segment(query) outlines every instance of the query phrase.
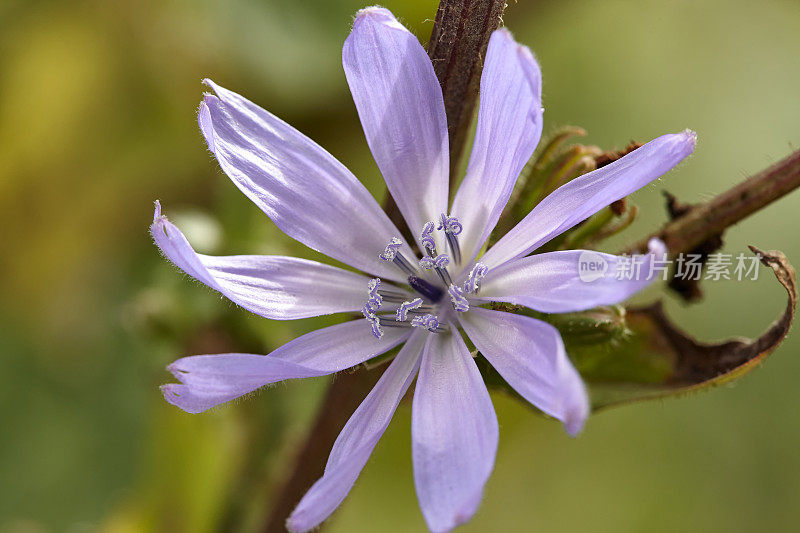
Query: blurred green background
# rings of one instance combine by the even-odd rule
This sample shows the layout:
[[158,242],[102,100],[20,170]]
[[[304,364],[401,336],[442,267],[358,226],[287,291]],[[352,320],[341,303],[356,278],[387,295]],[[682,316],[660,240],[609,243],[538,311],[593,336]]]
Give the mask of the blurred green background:
[[[86,0],[82,1],[2,0],[0,10],[0,422],[0,532],[93,531],[250,531],[258,524],[326,385],[325,379],[286,383],[205,415],[187,415],[162,401],[157,386],[171,379],[163,367],[178,356],[227,350],[265,353],[322,322],[274,323],[249,315],[183,275],[159,256],[147,233],[156,197],[201,252],[312,254],[286,238],[228,182],[206,150],[194,118],[206,75],[255,101],[301,129],[349,166],[377,196],[384,194],[379,174],[368,153],[341,69],[340,52],[359,1]],[[505,24],[537,54],[543,69],[546,131],[569,123],[588,129],[587,142],[610,148],[690,127],[700,134],[696,154],[671,174],[633,196],[645,214],[626,239],[656,228],[664,218],[661,191],[667,189],[688,202],[705,199],[787,154],[800,143],[800,7],[796,1],[525,1],[509,5]],[[569,439],[557,424],[534,415],[506,397],[494,397],[502,432],[497,464],[480,511],[463,531],[778,531],[795,529],[800,521],[799,339],[792,335],[759,370],[732,386],[680,399],[646,403],[605,412],[591,419],[580,439]],[[410,455],[410,408],[401,408],[348,499],[329,522],[329,531],[416,531],[425,528],[414,495]],[[704,339],[759,334],[784,308],[783,291],[764,269],[760,281],[706,283],[707,300],[688,308],[670,296],[667,307],[677,322]],[[739,254],[748,244],[781,249],[799,265],[798,193],[728,231],[725,252]],[[434,0],[385,0],[385,4],[426,42],[437,4]]]

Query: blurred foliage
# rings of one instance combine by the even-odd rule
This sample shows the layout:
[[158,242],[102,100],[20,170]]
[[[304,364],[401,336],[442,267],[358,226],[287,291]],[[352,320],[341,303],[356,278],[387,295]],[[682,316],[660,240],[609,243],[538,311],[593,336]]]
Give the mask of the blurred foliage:
[[[0,3],[0,287],[0,417],[0,531],[201,531],[253,529],[269,500],[271,481],[280,477],[326,383],[324,379],[287,383],[201,416],[188,416],[161,401],[157,386],[170,378],[162,368],[179,355],[236,348],[264,353],[326,321],[270,322],[248,315],[179,273],[159,256],[146,232],[156,197],[202,251],[210,253],[290,253],[313,258],[316,254],[288,240],[225,179],[203,146],[194,118],[206,75],[270,109],[320,143],[349,166],[376,195],[384,190],[366,146],[340,67],[341,47],[358,1],[171,0],[7,0]],[[798,143],[800,13],[794,0],[638,2],[572,0],[511,3],[504,19],[519,40],[531,46],[543,66],[547,130],[574,123],[588,130],[587,143],[610,149],[688,127],[700,132],[697,154],[667,177],[634,196],[641,215],[627,235],[644,234],[664,220],[660,190],[666,188],[688,202],[705,198],[784,155]],[[764,368],[731,390],[617,410],[592,418],[580,439],[568,440],[560,429],[499,394],[495,399],[502,430],[497,466],[478,516],[463,530],[724,531],[787,530],[798,523],[800,418],[793,416],[800,344],[791,336]],[[360,481],[329,526],[332,531],[422,530],[412,484],[408,407],[401,407]],[[700,338],[757,335],[772,319],[782,289],[765,275],[756,282],[708,282],[705,301],[690,308],[668,300],[669,315]],[[791,196],[728,233],[725,251],[738,254],[748,244],[784,250],[796,264],[800,258],[800,241],[794,237],[800,198]],[[424,41],[429,34],[436,1],[385,2]]]

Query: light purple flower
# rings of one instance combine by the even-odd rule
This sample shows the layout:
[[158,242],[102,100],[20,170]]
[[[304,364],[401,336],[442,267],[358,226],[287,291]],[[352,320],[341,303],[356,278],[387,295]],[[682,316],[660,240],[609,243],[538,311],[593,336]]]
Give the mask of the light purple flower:
[[[274,256],[213,257],[196,253],[180,231],[163,216],[157,203],[151,234],[165,255],[182,270],[246,309],[270,319],[287,320],[336,313],[362,313],[364,317],[303,335],[266,356],[247,354],[198,355],[178,360],[168,367],[180,383],[163,386],[164,398],[187,412],[198,413],[276,381],[330,374],[354,366],[402,344],[402,349],[338,436],[323,475],[300,502],[286,524],[293,531],[309,531],[327,518],[347,495],[412,381],[417,379],[412,408],[412,445],[415,483],[423,515],[431,531],[448,531],[474,515],[495,460],[499,428],[487,389],[462,335],[462,331],[517,392],[545,413],[562,421],[571,436],[581,431],[590,409],[584,383],[566,355],[558,330],[543,321],[479,306],[492,301],[516,303],[547,313],[572,312],[620,302],[648,284],[651,275],[627,281],[613,277],[617,257],[598,253],[610,266],[599,279],[585,283],[579,275],[579,250],[528,255],[541,245],[610,204],[660,177],[692,152],[697,137],[690,131],[659,137],[616,162],[578,178],[557,189],[486,253],[479,254],[508,200],[517,177],[537,145],[542,129],[541,75],[533,55],[503,28],[491,36],[481,80],[477,131],[465,178],[448,210],[448,138],[442,94],[430,60],[416,38],[385,9],[374,7],[359,12],[343,50],[344,69],[370,148],[391,193],[418,242],[419,257],[353,174],[323,149],[289,125],[239,95],[206,80],[213,90],[200,105],[199,123],[209,147],[231,180],[289,236],[367,275],[303,259]],[[644,266],[664,250],[655,241]]]

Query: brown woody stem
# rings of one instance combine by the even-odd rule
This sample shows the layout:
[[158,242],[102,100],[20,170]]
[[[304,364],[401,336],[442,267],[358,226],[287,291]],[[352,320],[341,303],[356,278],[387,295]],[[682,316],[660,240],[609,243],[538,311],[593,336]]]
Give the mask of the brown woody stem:
[[450,151],[450,182],[452,190],[457,178],[456,171],[462,154],[477,100],[481,73],[490,35],[499,27],[506,4],[506,0],[441,0],[428,46],[428,51],[443,92],[448,128]]
[[345,372],[337,374],[322,399],[315,419],[295,457],[295,462],[290,475],[276,492],[269,517],[263,529],[264,533],[282,533],[286,531],[285,521],[308,489],[322,476],[329,454],[337,436],[349,418],[380,377],[383,367],[374,370],[359,369],[354,372]]
[[665,225],[658,231],[625,250],[626,253],[645,252],[650,238],[657,237],[664,241],[671,254],[687,253],[711,238],[720,235],[723,231],[792,191],[800,186],[800,149],[766,169],[754,175],[727,191],[717,196],[708,202],[691,207],[687,213]]

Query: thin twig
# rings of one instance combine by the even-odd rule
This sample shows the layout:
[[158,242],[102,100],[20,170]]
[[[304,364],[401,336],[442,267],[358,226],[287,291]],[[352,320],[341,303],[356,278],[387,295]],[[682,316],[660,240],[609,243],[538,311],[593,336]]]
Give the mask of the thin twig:
[[728,228],[780,198],[800,187],[800,149],[766,169],[754,175],[727,191],[715,197],[708,202],[693,206],[687,213],[665,225],[659,230],[626,249],[625,253],[643,252],[647,250],[647,242],[654,237],[660,238],[666,245],[671,254],[676,254],[689,252],[708,239],[719,235]]

